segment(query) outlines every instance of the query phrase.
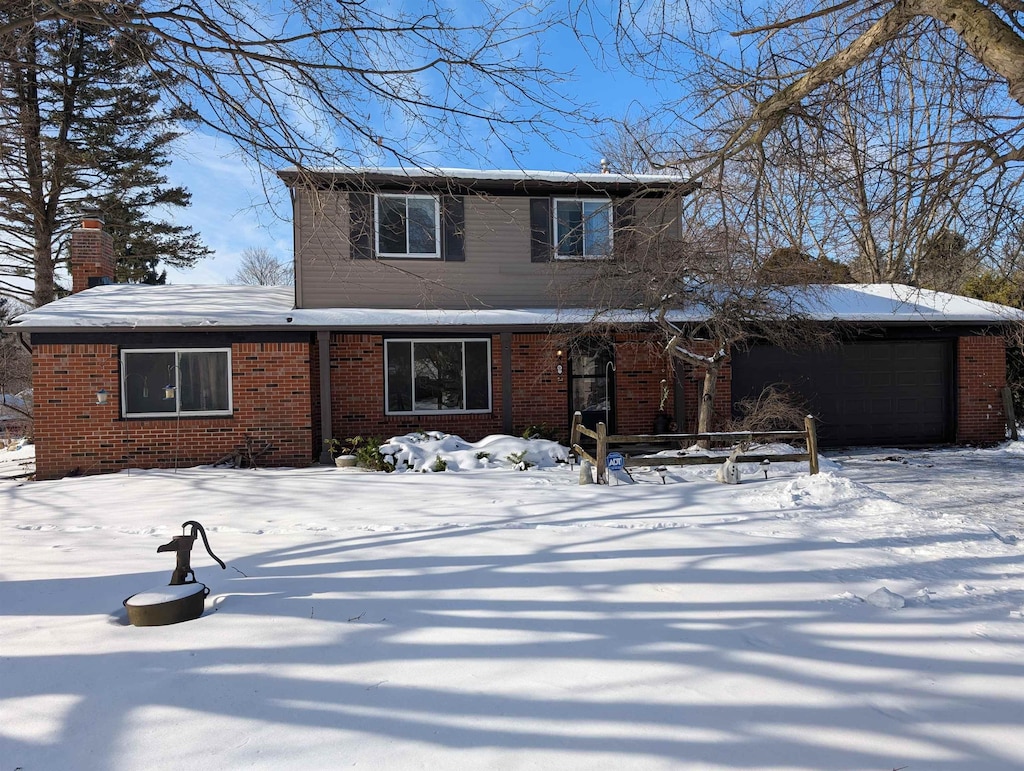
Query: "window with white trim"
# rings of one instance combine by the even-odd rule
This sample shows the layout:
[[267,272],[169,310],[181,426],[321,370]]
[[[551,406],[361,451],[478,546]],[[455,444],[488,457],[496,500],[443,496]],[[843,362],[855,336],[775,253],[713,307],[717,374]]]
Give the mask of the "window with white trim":
[[123,417],[158,417],[180,415],[195,416],[232,415],[231,380],[231,352],[229,348],[219,349],[196,348],[192,349],[151,349],[121,350],[121,409]]
[[491,411],[491,391],[490,338],[475,339],[390,339],[385,341],[385,388],[386,414],[482,413]]
[[440,259],[440,207],[438,197],[429,195],[402,195],[380,194],[375,197],[376,209],[376,252],[379,257]]
[[613,209],[611,201],[607,199],[563,199],[555,198],[553,208],[555,257],[559,259],[571,259],[602,258],[610,255],[612,245]]

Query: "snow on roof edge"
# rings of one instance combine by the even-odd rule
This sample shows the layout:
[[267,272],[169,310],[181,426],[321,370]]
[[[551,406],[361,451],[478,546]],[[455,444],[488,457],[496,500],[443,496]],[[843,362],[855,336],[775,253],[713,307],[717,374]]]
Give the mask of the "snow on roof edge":
[[[305,170],[314,174],[351,176],[374,175],[414,178],[467,179],[482,181],[543,182],[566,183],[578,182],[593,183],[616,183],[645,184],[686,183],[692,181],[690,177],[682,174],[630,174],[618,172],[566,172],[550,170],[498,169],[491,170],[447,167],[316,167]],[[297,174],[302,172],[296,165],[278,169],[278,174]]]
[[[16,316],[10,325],[12,329],[30,331],[138,330],[167,329],[300,329],[447,326],[544,326],[584,324],[596,320],[624,323],[647,323],[651,315],[642,311],[601,312],[584,308],[561,309],[549,308],[461,309],[339,308],[295,309],[292,287],[106,285],[91,289]],[[1005,324],[1024,321],[1024,311],[974,299],[900,285],[832,285],[819,294],[808,294],[803,312],[812,320],[894,324],[911,323]],[[695,310],[671,314],[676,321],[701,321],[705,316]]]

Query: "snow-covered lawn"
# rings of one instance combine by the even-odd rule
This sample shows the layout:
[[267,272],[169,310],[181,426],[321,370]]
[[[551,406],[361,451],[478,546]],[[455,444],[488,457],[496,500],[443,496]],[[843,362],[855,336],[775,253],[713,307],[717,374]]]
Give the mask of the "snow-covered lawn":
[[[716,485],[713,466],[674,471],[664,486],[656,474],[637,474],[640,485],[578,486],[578,471],[563,466],[517,471],[495,467],[444,473],[361,473],[335,469],[142,471],[53,482],[0,482],[0,770],[275,769],[744,769],[982,771],[1024,768],[1024,442],[993,450],[881,451],[839,457],[810,478],[803,464],[773,464],[768,480],[751,468],[740,486]],[[123,598],[168,582],[174,555],[155,552],[191,518],[205,524],[213,551],[229,565],[222,572],[197,542],[192,563],[212,592],[202,619],[168,627],[125,626]]]

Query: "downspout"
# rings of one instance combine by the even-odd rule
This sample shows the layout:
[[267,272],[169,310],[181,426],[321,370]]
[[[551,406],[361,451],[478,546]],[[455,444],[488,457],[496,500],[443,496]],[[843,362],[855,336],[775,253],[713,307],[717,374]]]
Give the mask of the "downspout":
[[513,430],[513,406],[512,361],[512,333],[503,331],[500,335],[501,350],[502,396],[502,429],[504,434],[511,435]]
[[[321,438],[325,441],[333,437],[331,389],[330,356],[330,329],[322,329],[316,331],[318,348]],[[319,463],[329,465],[332,461],[328,447],[326,443],[322,443]]]
[[288,185],[289,194],[292,206],[293,240],[293,286],[294,307],[298,309],[303,307],[302,300],[302,279],[300,261],[298,258],[301,233],[298,211],[298,201],[295,189],[292,186]]

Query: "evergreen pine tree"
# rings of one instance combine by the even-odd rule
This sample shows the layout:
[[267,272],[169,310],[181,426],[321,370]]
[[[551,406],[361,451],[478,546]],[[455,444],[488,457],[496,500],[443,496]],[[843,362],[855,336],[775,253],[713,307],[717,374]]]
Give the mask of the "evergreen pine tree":
[[[177,84],[175,75],[152,65],[156,42],[139,33],[56,19],[17,29],[0,37],[0,172],[7,182],[0,189],[0,293],[24,299],[37,306],[49,302],[61,293],[56,274],[66,254],[67,235],[86,207],[100,209],[114,238],[119,280],[158,282],[158,263],[187,268],[210,253],[191,229],[156,219],[155,208],[188,206],[189,194],[184,188],[167,184],[168,151],[188,116],[181,108],[165,109],[160,97]],[[33,0],[10,0],[0,12],[0,26],[6,15],[22,15]]]

